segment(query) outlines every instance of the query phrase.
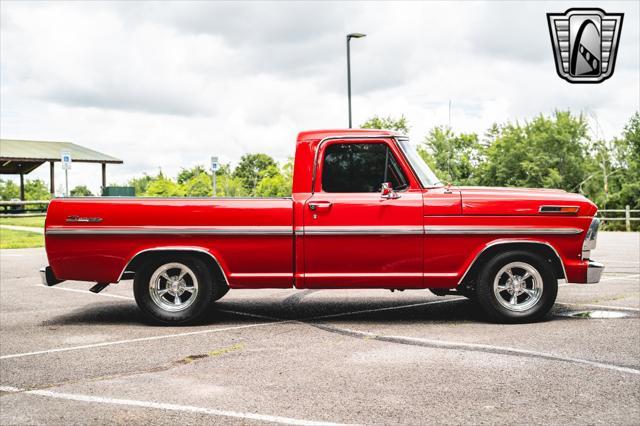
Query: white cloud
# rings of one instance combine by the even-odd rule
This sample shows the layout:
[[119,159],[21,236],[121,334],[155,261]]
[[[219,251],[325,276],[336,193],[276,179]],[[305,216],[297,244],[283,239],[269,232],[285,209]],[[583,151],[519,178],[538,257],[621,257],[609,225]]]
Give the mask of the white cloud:
[[[626,12],[615,75],[601,85],[572,85],[557,77],[551,52],[545,13],[564,11],[576,3],[525,2],[325,3],[114,2],[34,3],[2,2],[0,49],[0,132],[3,138],[69,140],[124,159],[124,166],[108,166],[109,182],[123,183],[132,176],[161,170],[173,175],[183,166],[207,163],[210,154],[235,163],[243,153],[263,151],[282,161],[293,154],[295,135],[303,129],[346,127],[346,90],[345,33],[356,31],[368,33],[368,37],[352,41],[352,60],[354,123],[360,123],[372,115],[406,115],[412,125],[411,137],[420,140],[431,126],[448,123],[448,103],[452,101],[451,122],[455,130],[482,133],[492,124],[567,108],[596,117],[605,137],[617,136],[632,113],[640,108],[638,2],[586,2],[612,12]],[[71,184],[86,183],[96,191],[100,184],[99,166],[73,166]],[[46,166],[29,175],[49,180]]]

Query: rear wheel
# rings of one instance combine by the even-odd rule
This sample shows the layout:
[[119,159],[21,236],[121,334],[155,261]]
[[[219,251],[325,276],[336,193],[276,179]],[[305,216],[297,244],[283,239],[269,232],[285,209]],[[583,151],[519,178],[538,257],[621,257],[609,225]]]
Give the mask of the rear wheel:
[[137,304],[148,317],[157,322],[169,325],[178,325],[192,322],[203,316],[214,301],[226,294],[226,285],[216,282],[208,265],[202,260],[196,257],[181,256],[179,257],[164,257],[151,260],[144,264],[136,274],[134,280],[134,293]]
[[539,256],[531,253],[518,251],[502,253],[489,260],[480,271],[476,288],[477,300],[483,309],[491,319],[497,322],[512,323],[521,323],[537,321],[547,314],[555,302],[557,294],[557,279],[550,263]]

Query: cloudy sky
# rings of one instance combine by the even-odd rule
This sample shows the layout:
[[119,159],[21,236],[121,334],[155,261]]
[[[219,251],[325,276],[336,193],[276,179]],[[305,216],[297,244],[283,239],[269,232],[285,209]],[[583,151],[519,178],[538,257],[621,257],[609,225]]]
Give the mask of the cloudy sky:
[[[451,126],[457,131],[482,133],[494,122],[529,119],[538,113],[568,108],[588,114],[594,131],[607,138],[618,135],[631,114],[640,108],[640,2],[512,2],[340,3],[104,2],[1,2],[0,67],[0,134],[2,138],[72,141],[126,160],[123,166],[108,166],[108,183],[123,183],[132,176],[163,171],[173,176],[181,167],[207,163],[210,155],[218,155],[223,162],[236,162],[246,152],[266,152],[281,161],[293,155],[295,136],[302,129],[347,127],[345,33],[364,32],[368,37],[352,41],[353,117],[356,125],[373,115],[406,115],[412,127],[410,135],[415,142],[422,139],[429,128],[448,123],[451,100]],[[625,14],[614,77],[599,85],[572,85],[559,78],[555,71],[545,13],[590,6]],[[100,185],[99,165],[73,165],[69,185],[85,183],[95,191]],[[49,179],[47,166],[28,176]]]

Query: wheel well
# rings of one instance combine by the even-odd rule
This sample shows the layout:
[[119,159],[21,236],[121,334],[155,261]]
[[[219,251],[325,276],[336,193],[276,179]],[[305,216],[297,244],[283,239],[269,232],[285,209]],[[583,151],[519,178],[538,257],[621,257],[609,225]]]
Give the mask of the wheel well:
[[214,274],[214,278],[228,286],[228,282],[225,274],[218,262],[212,255],[207,252],[196,250],[183,250],[167,249],[165,250],[149,250],[139,253],[132,258],[126,266],[122,275],[122,279],[133,279],[137,271],[148,261],[160,258],[164,258],[174,256],[192,256],[200,259],[208,265],[209,265]]
[[474,261],[464,277],[461,284],[464,285],[473,285],[478,273],[481,268],[489,259],[498,254],[511,251],[520,250],[536,254],[540,256],[551,264],[557,278],[560,279],[565,278],[562,262],[557,253],[552,247],[544,243],[530,242],[514,242],[512,243],[496,244],[485,249]]

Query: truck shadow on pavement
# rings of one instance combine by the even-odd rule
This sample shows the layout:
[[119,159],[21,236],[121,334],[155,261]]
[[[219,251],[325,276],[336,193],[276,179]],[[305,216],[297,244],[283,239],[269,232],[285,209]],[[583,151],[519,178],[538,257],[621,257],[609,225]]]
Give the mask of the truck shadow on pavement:
[[[216,303],[214,308],[203,318],[191,326],[214,325],[227,325],[265,322],[282,320],[287,321],[322,322],[327,321],[357,323],[441,323],[486,322],[486,318],[477,305],[466,299],[435,300],[415,299],[404,301],[386,301],[378,299],[336,300],[317,300],[305,303],[284,303],[282,298],[270,298],[265,300],[245,299],[235,299],[226,301],[222,300]],[[135,303],[111,302],[102,302],[84,306],[63,314],[54,316],[42,322],[42,326],[97,324],[137,325],[142,326],[156,325],[146,319]]]

